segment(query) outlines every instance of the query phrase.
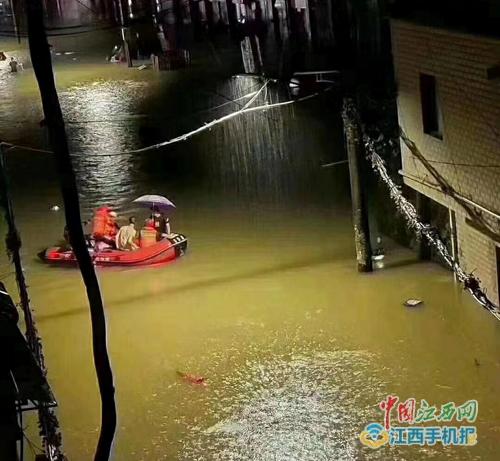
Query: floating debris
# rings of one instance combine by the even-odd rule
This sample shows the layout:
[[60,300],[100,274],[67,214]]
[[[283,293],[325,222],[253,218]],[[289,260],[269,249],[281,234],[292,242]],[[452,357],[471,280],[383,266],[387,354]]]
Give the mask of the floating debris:
[[452,390],[453,390],[453,387],[447,385],[437,384],[435,386],[441,389]]
[[219,433],[234,434],[236,435],[244,433],[245,430],[249,429],[239,422],[229,421],[224,420],[217,423],[204,431],[205,434]]
[[405,306],[410,307],[415,307],[422,304],[423,302],[422,300],[416,299],[407,299],[404,303]]
[[372,260],[376,261],[380,261],[384,259],[385,255],[385,251],[382,245],[382,241],[381,237],[377,237],[376,241],[377,245],[373,252]]
[[177,370],[177,374],[185,381],[191,384],[193,384],[203,386],[207,386],[207,383],[205,378],[200,376],[192,375],[194,374],[185,373],[178,371]]
[[52,210],[50,211],[54,211],[56,212],[60,210],[60,207],[57,205],[53,205],[50,209]]

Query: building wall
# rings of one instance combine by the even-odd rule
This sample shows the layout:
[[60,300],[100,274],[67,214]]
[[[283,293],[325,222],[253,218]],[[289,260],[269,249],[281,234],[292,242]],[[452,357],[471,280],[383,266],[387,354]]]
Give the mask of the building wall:
[[[473,167],[465,165],[500,165],[500,79],[488,80],[487,69],[500,64],[500,40],[470,35],[398,21],[392,21],[392,43],[398,93],[398,109],[400,125],[426,158],[433,161],[433,165],[458,193],[500,216],[500,168]],[[491,299],[498,304],[499,298],[495,248],[499,243],[473,228],[465,222],[466,215],[461,207],[435,187],[435,180],[402,143],[402,161],[406,184],[456,212],[459,249],[458,254],[460,263],[466,271],[475,273],[482,281]],[[420,94],[420,72],[435,76],[443,123],[442,141],[424,133]],[[495,231],[500,234],[500,220],[486,213],[484,216]]]

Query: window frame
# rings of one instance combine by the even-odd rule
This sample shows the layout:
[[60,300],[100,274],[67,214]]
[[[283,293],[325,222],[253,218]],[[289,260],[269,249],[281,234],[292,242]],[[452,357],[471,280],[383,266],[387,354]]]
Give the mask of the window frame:
[[434,138],[442,141],[444,137],[443,135],[444,129],[442,107],[439,92],[438,82],[436,76],[428,73],[419,72],[420,109],[421,107],[422,125],[424,134],[428,135]]

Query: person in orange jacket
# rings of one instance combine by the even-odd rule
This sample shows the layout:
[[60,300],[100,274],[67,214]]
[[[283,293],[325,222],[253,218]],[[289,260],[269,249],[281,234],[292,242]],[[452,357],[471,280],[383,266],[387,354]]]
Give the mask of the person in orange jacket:
[[105,237],[108,238],[115,239],[116,236],[119,230],[119,226],[117,223],[117,212],[110,210],[107,215],[107,219],[105,229]]
[[140,244],[141,248],[149,247],[155,244],[157,240],[157,232],[154,225],[154,221],[151,219],[146,219],[143,227],[140,232]]
[[115,244],[115,238],[118,231],[118,225],[116,222],[116,212],[112,211],[110,207],[104,206],[96,210],[93,222],[93,237],[96,242],[103,242],[113,247]]

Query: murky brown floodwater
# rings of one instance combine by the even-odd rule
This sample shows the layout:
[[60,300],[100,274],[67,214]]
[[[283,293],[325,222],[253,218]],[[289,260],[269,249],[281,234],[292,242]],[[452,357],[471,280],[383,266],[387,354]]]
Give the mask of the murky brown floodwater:
[[[171,265],[155,269],[99,271],[109,322],[109,345],[116,382],[119,423],[113,458],[118,461],[195,460],[344,460],[497,459],[500,436],[500,330],[497,322],[454,285],[450,274],[434,264],[415,264],[412,254],[387,243],[386,269],[367,276],[356,274],[344,165],[333,171],[319,168],[322,163],[342,158],[338,120],[330,103],[321,101],[235,120],[182,144],[151,154],[96,157],[164,140],[228,112],[230,105],[208,112],[191,113],[227,102],[224,97],[206,92],[211,88],[231,99],[255,90],[255,82],[173,74],[159,78],[149,72],[67,61],[58,66],[57,75],[80,182],[83,215],[102,202],[115,203],[124,215],[141,213],[128,205],[140,193],[162,193],[178,205],[173,226],[191,239],[187,257]],[[44,346],[51,384],[57,397],[65,449],[71,461],[91,460],[99,424],[99,403],[92,361],[89,316],[79,272],[45,267],[34,258],[38,251],[61,237],[64,216],[49,209],[61,201],[51,159],[45,155],[19,152],[9,158],[17,221],[23,237],[23,255],[30,292]],[[479,400],[478,445],[472,448],[410,448],[370,450],[361,446],[357,436],[367,423],[383,419],[376,405],[389,393],[438,403]],[[30,70],[16,76],[1,74],[0,135],[6,140],[44,147],[45,135],[37,124],[42,117]],[[194,387],[178,380],[177,370],[206,376],[207,388]],[[410,296],[425,300],[425,306],[411,311],[400,304]],[[15,282],[4,258],[1,268],[11,293],[15,293]],[[27,432],[36,440],[36,423],[32,419]],[[270,90],[269,98],[287,97]]]

